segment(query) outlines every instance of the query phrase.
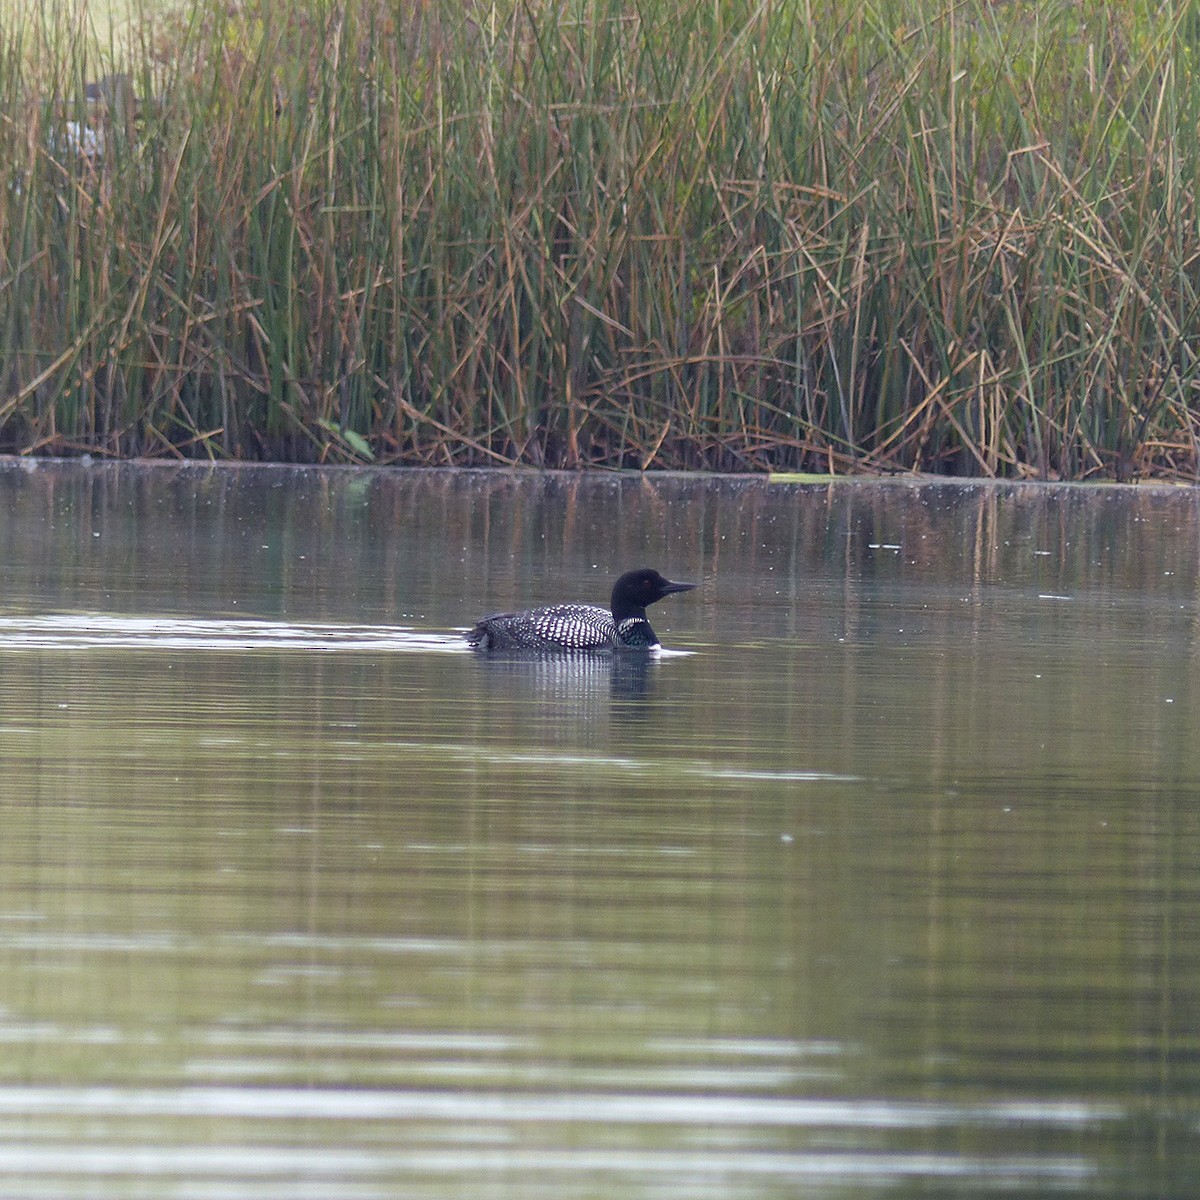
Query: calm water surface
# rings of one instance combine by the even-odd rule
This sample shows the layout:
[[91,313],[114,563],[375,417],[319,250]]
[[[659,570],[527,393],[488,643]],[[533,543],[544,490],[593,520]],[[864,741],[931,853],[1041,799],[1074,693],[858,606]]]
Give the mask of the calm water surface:
[[[716,481],[43,465],[0,468],[0,1194],[7,1197],[559,1198],[1194,1197],[1200,1174],[1200,494],[1189,490],[843,485],[827,488]],[[704,586],[651,610],[669,654],[650,662],[484,660],[461,649],[456,633],[484,612],[558,599],[604,599],[616,572],[643,563]]]

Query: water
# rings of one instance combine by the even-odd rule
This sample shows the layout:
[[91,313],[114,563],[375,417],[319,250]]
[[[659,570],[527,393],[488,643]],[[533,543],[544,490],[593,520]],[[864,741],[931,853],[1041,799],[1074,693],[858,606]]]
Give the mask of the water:
[[[1200,499],[1194,491],[884,485],[801,488],[733,481],[45,465],[0,468],[0,1193],[6,1197],[552,1198],[1193,1197],[1200,1172],[1200,754],[1197,750]],[[456,632],[484,612],[565,598],[603,599],[617,570],[643,563],[704,586],[650,612],[669,653],[654,661],[489,661],[463,651]]]

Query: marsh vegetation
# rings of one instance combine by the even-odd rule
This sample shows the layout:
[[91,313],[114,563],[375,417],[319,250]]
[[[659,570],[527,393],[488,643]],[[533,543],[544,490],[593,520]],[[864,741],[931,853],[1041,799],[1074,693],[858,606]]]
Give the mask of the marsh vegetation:
[[[1200,19],[1193,5],[893,0],[851,6],[815,0],[524,3],[202,0],[183,14],[142,13],[104,45],[74,5],[0,17],[0,155],[8,166],[0,203],[0,448],[7,451],[466,464],[894,471],[1070,478],[1197,474],[1196,351],[1200,238]],[[86,84],[119,70],[130,78],[120,100]]]

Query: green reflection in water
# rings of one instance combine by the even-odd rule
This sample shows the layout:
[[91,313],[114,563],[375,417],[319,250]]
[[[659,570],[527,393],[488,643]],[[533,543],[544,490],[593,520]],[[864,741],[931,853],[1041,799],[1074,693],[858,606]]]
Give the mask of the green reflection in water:
[[[777,1196],[952,1195],[1190,1196],[1197,1167],[1197,863],[1196,499],[1184,492],[879,487],[822,490],[668,481],[61,468],[0,472],[7,593],[0,633],[0,1037],[0,1175],[64,1195],[130,1195],[224,1186],[248,1195]],[[694,652],[634,667],[608,661],[488,661],[448,647],[453,631],[484,611],[542,600],[603,597],[613,570],[644,561],[707,584],[658,624],[667,645]],[[399,631],[374,646],[220,644],[225,619],[266,621],[281,633],[316,621]],[[170,645],[135,629],[129,614],[216,624]],[[106,614],[131,641],[82,649],[61,631],[88,627],[88,613]],[[40,630],[39,649],[17,644],[19,624]]]

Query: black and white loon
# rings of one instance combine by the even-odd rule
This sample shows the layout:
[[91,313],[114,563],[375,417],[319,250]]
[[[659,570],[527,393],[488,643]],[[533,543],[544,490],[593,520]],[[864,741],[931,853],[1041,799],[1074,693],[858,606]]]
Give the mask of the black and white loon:
[[628,648],[653,649],[661,644],[646,617],[646,607],[672,594],[692,590],[696,584],[671,582],[654,570],[644,568],[625,573],[616,582],[612,591],[610,611],[598,606],[581,604],[562,604],[511,613],[494,614],[481,619],[465,637],[471,646],[483,650],[536,649],[541,650],[598,650]]

